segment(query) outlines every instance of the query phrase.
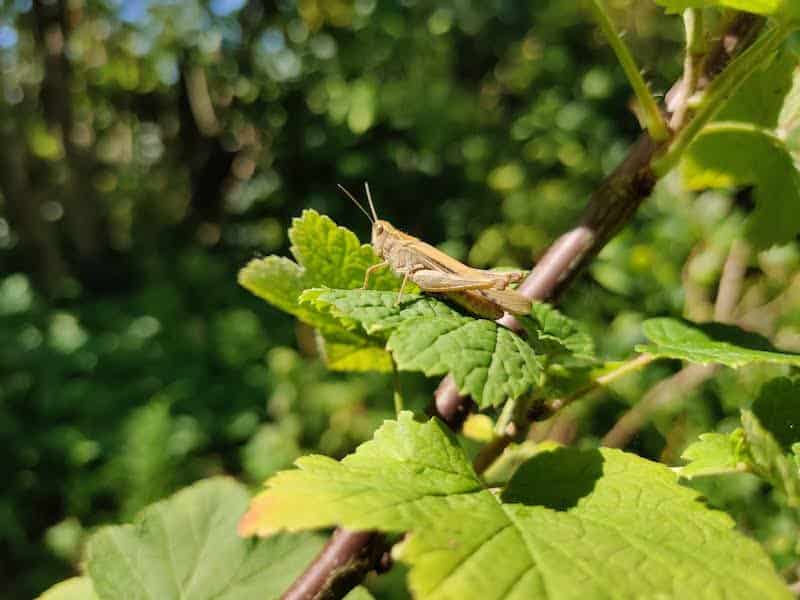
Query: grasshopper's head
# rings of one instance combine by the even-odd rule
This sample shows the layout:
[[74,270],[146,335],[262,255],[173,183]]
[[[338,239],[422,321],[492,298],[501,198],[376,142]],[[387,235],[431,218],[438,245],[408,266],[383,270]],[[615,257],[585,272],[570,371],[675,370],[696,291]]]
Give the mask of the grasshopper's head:
[[371,236],[371,244],[378,255],[383,256],[387,246],[393,238],[392,234],[397,230],[387,221],[378,219],[373,222]]

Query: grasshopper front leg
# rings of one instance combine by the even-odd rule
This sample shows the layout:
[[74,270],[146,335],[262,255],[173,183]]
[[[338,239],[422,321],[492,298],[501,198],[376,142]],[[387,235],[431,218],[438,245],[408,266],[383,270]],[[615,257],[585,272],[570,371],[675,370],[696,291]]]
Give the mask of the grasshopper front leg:
[[367,289],[368,281],[371,274],[376,271],[389,265],[389,261],[384,261],[368,267],[365,273],[364,281],[362,289]]

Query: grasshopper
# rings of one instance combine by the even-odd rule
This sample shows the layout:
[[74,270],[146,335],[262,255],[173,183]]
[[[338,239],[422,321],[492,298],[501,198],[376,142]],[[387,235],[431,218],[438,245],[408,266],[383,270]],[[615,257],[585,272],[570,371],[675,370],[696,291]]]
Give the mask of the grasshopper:
[[365,274],[363,289],[366,289],[371,274],[382,268],[390,267],[403,278],[397,301],[399,301],[405,286],[409,280],[417,284],[423,291],[444,296],[476,314],[485,318],[498,319],[506,312],[517,314],[526,314],[530,312],[531,302],[515,290],[508,287],[512,283],[518,283],[526,274],[522,272],[495,272],[472,268],[456,260],[430,245],[397,229],[385,220],[379,219],[372,200],[368,184],[364,183],[371,214],[362,206],[350,192],[340,185],[341,189],[369,219],[372,225],[371,243],[375,251],[383,261],[369,267]]

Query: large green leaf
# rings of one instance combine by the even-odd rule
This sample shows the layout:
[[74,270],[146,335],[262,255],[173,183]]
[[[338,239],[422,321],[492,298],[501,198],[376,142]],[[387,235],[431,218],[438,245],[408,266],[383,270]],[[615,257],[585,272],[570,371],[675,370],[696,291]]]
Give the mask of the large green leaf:
[[691,598],[790,598],[788,591],[759,545],[734,531],[732,519],[697,502],[697,493],[677,484],[675,474],[662,465],[616,450],[582,450],[562,448],[538,454],[521,466],[503,491],[488,489],[480,481],[453,435],[438,420],[416,423],[410,413],[402,413],[397,421],[386,422],[373,438],[340,462],[319,455],[298,459],[296,470],[281,472],[267,482],[267,489],[255,498],[239,529],[244,534],[272,534],[283,529],[294,530],[341,525],[345,527],[411,533],[395,554],[411,566],[410,585],[417,598],[501,599],[622,598],[682,597]]
[[637,346],[637,351],[650,353],[656,356],[680,359],[698,363],[717,363],[737,368],[750,363],[762,362],[787,364],[800,366],[800,354],[783,353],[773,347],[766,338],[742,330],[737,327],[715,323],[701,325],[671,318],[656,318],[643,322],[644,335],[650,340],[651,344]]
[[278,598],[322,546],[323,540],[313,535],[280,535],[254,543],[236,536],[236,524],[247,506],[248,495],[244,486],[228,478],[216,478],[203,481],[145,509],[132,525],[112,526],[101,529],[90,539],[86,553],[87,568],[97,594],[103,600],[238,600]]
[[[790,242],[800,231],[800,174],[795,167],[793,159],[784,141],[770,132],[748,124],[736,123],[716,123],[707,127],[691,145],[681,163],[681,170],[685,183],[690,189],[725,188],[753,185],[756,206],[748,221],[748,235],[752,242],[760,247]],[[748,148],[747,152],[740,152],[741,148]]]
[[462,315],[438,300],[426,296],[404,295],[399,301],[395,292],[332,290],[308,290],[301,298],[302,302],[311,304],[320,312],[326,311],[351,330],[357,328],[369,335],[383,338],[399,370],[420,371],[430,376],[452,373],[461,393],[470,395],[480,407],[499,405],[506,400],[517,398],[532,387],[543,383],[542,366],[533,348],[519,336],[491,321]]
[[773,130],[779,126],[781,113],[787,109],[787,97],[793,87],[798,61],[797,54],[784,48],[764,67],[753,72],[743,83],[715,117],[715,121],[741,122],[753,124]]
[[[387,371],[392,368],[389,355],[366,337],[345,331],[337,320],[326,313],[315,310],[312,304],[300,304],[299,299],[304,290],[321,286],[334,288],[353,289],[362,286],[366,269],[381,261],[369,245],[361,244],[352,232],[335,224],[331,219],[312,210],[305,210],[300,218],[294,219],[288,235],[292,243],[291,251],[297,262],[284,257],[271,256],[250,261],[239,273],[239,283],[248,290],[280,309],[293,315],[302,321],[320,330],[324,334],[321,338],[323,355],[329,359],[328,367],[339,370],[370,370]],[[400,280],[390,269],[383,269],[370,278],[370,287],[383,290],[399,289]]]

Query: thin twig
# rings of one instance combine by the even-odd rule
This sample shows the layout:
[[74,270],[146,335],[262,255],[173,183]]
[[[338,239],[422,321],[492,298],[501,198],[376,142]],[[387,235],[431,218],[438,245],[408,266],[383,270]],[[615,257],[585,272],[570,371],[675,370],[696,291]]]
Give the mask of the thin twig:
[[671,129],[676,130],[683,126],[690,111],[690,102],[692,97],[697,90],[702,70],[702,62],[705,56],[706,50],[703,8],[689,8],[684,11],[683,16],[685,29],[686,45],[683,74],[680,84],[676,89],[676,93],[667,99],[667,107],[673,112],[669,124]]

